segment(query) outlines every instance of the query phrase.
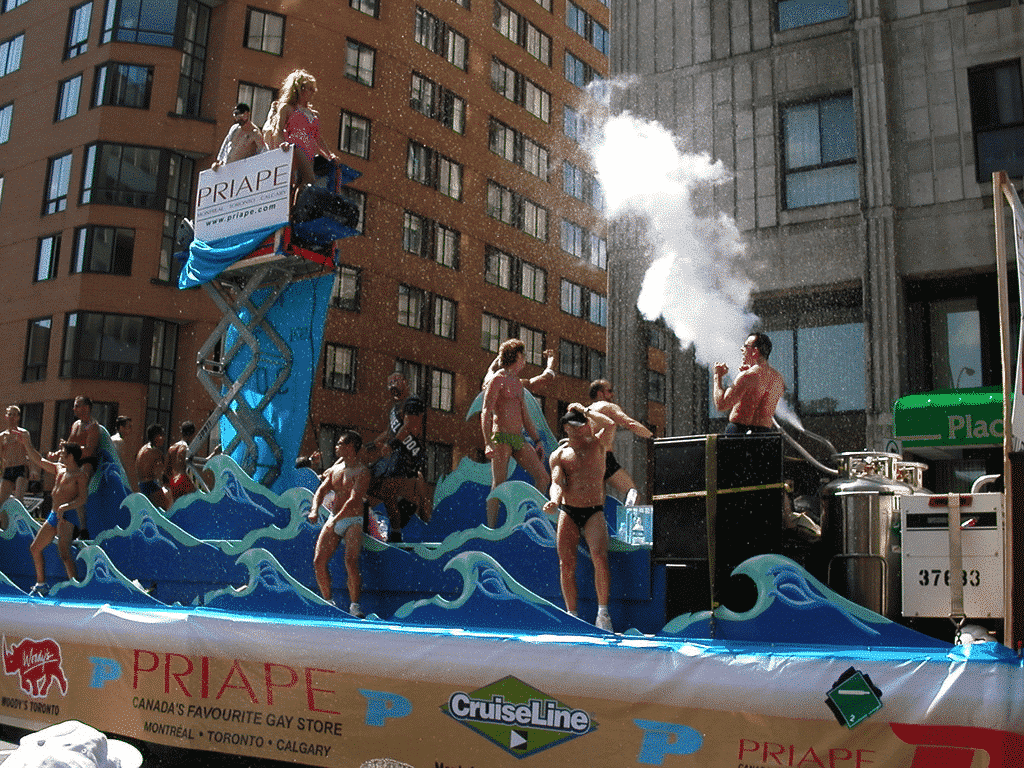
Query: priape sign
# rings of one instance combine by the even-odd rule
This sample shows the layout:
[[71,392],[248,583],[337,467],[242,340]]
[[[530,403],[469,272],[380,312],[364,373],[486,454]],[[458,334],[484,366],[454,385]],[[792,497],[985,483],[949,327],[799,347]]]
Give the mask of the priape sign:
[[275,225],[285,226],[288,221],[292,149],[273,150],[200,173],[195,212],[195,238],[207,242]]

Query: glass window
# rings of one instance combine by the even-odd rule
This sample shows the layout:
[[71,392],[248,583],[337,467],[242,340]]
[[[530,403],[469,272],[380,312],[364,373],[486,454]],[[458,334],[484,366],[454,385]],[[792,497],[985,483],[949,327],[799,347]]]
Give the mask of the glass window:
[[570,0],[567,4],[566,11],[566,23],[568,27],[589,42],[603,54],[607,56],[609,51],[608,46],[609,41],[607,28],[600,24],[583,9]]
[[0,78],[12,72],[17,71],[20,67],[22,50],[24,41],[24,34],[19,34],[0,42]]
[[428,225],[428,220],[421,216],[412,212],[406,211],[404,215],[403,226],[403,248],[408,252],[423,256],[426,240],[426,229]]
[[161,150],[149,147],[106,143],[87,146],[81,200],[82,204],[99,203],[145,208],[157,208],[161,206],[162,196],[158,186],[161,168]]
[[65,59],[69,59],[88,51],[88,41],[93,4],[92,0],[72,7],[69,13],[69,19],[65,50]]
[[272,12],[252,8],[248,10],[244,47],[277,55],[281,55],[283,51],[283,38],[285,27],[285,17]]
[[439,159],[439,166],[438,191],[456,200],[461,199],[462,181],[462,166],[448,158],[441,156]]
[[168,47],[174,47],[179,3],[166,0],[107,0],[101,43],[115,41],[138,43]]
[[359,42],[349,39],[347,43],[347,51],[345,76],[362,84],[372,87],[374,82],[375,50]]
[[62,361],[61,376],[67,378],[91,378],[138,382],[148,382],[151,360],[152,322],[143,317],[89,312],[77,312],[67,314]]
[[481,348],[496,353],[501,342],[508,338],[513,338],[511,321],[485,312],[482,316],[481,339]]
[[266,87],[250,83],[240,82],[238,87],[236,103],[245,103],[250,105],[252,122],[258,126],[263,126],[269,114],[271,104],[276,97],[276,89]]
[[184,24],[181,49],[182,55],[179,67],[178,91],[175,108],[175,114],[192,117],[200,117],[208,42],[211,8],[198,0],[184,0]]
[[149,109],[153,75],[153,67],[113,62],[109,62],[96,67],[92,106],[120,106],[144,109]]
[[515,162],[516,131],[512,128],[492,118],[490,122],[489,139],[489,145],[491,152],[496,154],[511,162]]
[[932,301],[929,308],[930,322],[933,386],[938,389],[958,389],[982,386],[982,350],[981,317],[976,296]]
[[22,382],[33,382],[42,380],[46,378],[52,320],[51,316],[28,321]]
[[376,18],[379,14],[379,5],[378,0],[349,0],[350,7],[362,13]]
[[340,119],[340,128],[339,149],[343,151],[365,159],[369,157],[370,136],[371,120],[348,112],[342,111]]
[[46,193],[43,203],[43,215],[55,213],[66,209],[70,178],[72,157],[70,152],[49,160],[48,174],[46,185]]
[[561,291],[560,306],[562,311],[577,317],[584,317],[584,287],[567,280],[561,279]]
[[445,23],[422,8],[417,7],[414,22],[414,38],[417,43],[439,55],[443,56],[448,62],[461,69],[466,70],[468,55],[468,42],[467,38],[450,27]]
[[39,239],[37,243],[37,252],[35,270],[33,282],[39,282],[56,278],[62,239],[60,232]]
[[648,386],[647,399],[661,403],[665,403],[665,375],[656,371],[648,370]]
[[586,348],[579,344],[562,339],[559,347],[558,364],[560,373],[582,379],[590,379],[587,370],[587,361]]
[[332,305],[340,309],[359,312],[360,304],[361,270],[358,268],[340,264],[336,270],[336,275],[332,297]]
[[9,142],[13,111],[13,103],[9,103],[0,107],[0,145]]
[[1024,98],[1022,87],[1020,60],[969,70],[968,77],[975,147],[977,179],[979,183],[989,183],[994,171],[1006,170],[1010,177],[1024,176]]
[[130,276],[131,272],[135,233],[133,229],[101,226],[89,226],[76,229],[75,242],[71,265],[71,273],[90,272]]
[[524,357],[527,363],[542,366],[544,365],[543,352],[545,348],[545,339],[543,331],[524,326],[520,326],[518,330],[518,337],[525,343]]
[[458,231],[436,223],[434,235],[435,240],[434,261],[444,266],[454,269],[458,268],[461,235]]
[[432,317],[431,332],[435,335],[448,339],[455,339],[456,327],[457,304],[450,299],[439,296],[433,296],[432,307]]
[[498,286],[507,290],[514,290],[514,271],[517,260],[511,255],[488,246],[485,256],[485,269],[484,278],[487,283]]
[[2,8],[2,12],[6,13],[29,1],[27,0],[4,0]]
[[515,201],[512,191],[489,180],[487,198],[487,215],[509,225],[515,224]]
[[424,328],[424,316],[425,294],[423,290],[402,284],[398,288],[398,314],[397,321],[399,325],[420,330]]
[[833,19],[846,17],[849,13],[848,0],[778,0],[778,27],[780,31],[816,24]]
[[352,347],[327,343],[325,350],[325,366],[323,387],[352,393],[356,391],[356,370],[357,350]]
[[603,270],[607,270],[607,249],[606,240],[598,235],[591,233],[589,237],[590,243],[589,261],[591,265]]
[[433,368],[430,372],[429,403],[430,407],[445,412],[452,412],[454,401],[454,372]]
[[176,283],[181,264],[174,256],[177,234],[182,221],[190,212],[194,200],[193,181],[195,174],[195,160],[179,154],[165,151],[165,163],[167,170],[166,195],[164,199],[164,221],[161,235],[160,256],[158,271],[158,279]]
[[607,298],[596,292],[591,291],[589,294],[589,321],[603,327],[607,326]]
[[542,88],[529,80],[524,80],[523,91],[524,95],[523,100],[523,105],[529,113],[542,120],[546,123],[550,123],[550,94]]
[[82,80],[83,75],[79,74],[58,83],[58,94],[55,112],[55,122],[70,118],[78,113]]
[[859,195],[855,117],[852,95],[848,95],[784,108],[783,115],[785,166],[785,206],[791,209],[857,199]]
[[521,295],[532,300],[543,303],[546,301],[546,270],[524,261],[522,264],[522,278],[520,291]]
[[521,228],[523,232],[536,238],[543,241],[547,241],[548,229],[548,210],[530,200],[523,199],[523,224]]
[[561,246],[562,250],[578,258],[583,258],[586,229],[568,220],[562,219],[562,227]]
[[588,64],[570,52],[566,51],[565,54],[564,75],[567,80],[579,88],[584,88],[593,80],[598,77],[598,73]]

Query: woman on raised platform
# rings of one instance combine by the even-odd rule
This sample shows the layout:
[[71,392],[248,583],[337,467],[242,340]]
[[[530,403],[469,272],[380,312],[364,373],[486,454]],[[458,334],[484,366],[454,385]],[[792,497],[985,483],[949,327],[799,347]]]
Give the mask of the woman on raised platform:
[[287,142],[296,148],[294,177],[299,188],[315,181],[313,158],[318,154],[335,162],[339,158],[324,144],[320,131],[318,112],[312,108],[310,101],[317,89],[315,77],[304,70],[296,70],[287,76],[281,86],[281,96],[272,106],[266,129],[268,146],[273,149]]

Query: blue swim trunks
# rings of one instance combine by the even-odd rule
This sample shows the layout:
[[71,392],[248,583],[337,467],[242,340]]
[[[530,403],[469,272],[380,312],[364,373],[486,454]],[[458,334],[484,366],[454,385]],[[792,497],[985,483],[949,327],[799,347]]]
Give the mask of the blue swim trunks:
[[[64,520],[71,523],[77,529],[79,522],[77,512],[77,510],[68,510],[63,513]],[[57,527],[58,521],[57,513],[51,510],[45,522],[55,528]]]

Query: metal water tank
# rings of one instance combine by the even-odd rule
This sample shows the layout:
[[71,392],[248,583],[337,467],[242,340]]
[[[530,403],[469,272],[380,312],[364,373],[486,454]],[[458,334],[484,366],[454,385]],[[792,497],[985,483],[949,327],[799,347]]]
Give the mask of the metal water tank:
[[827,582],[829,587],[856,603],[892,619],[900,618],[901,561],[900,548],[900,514],[895,502],[896,497],[913,494],[913,486],[900,480],[897,467],[902,458],[896,454],[866,451],[841,453],[832,457],[841,475],[822,488],[822,541],[828,561]]

